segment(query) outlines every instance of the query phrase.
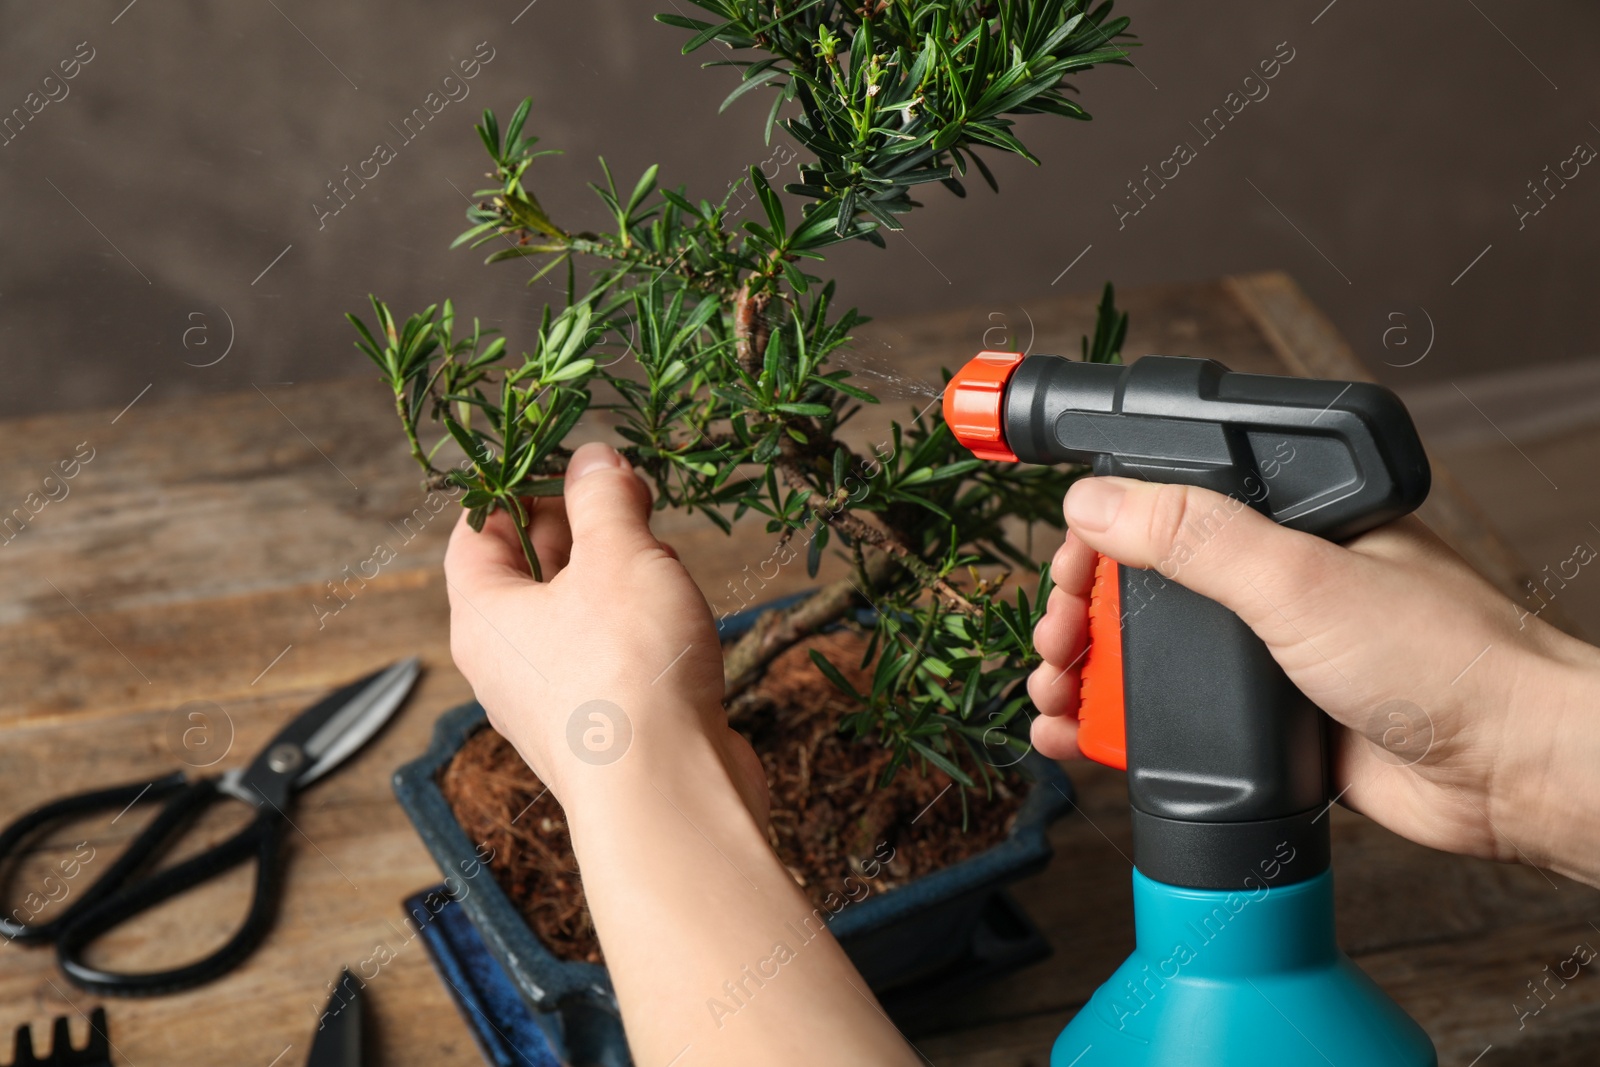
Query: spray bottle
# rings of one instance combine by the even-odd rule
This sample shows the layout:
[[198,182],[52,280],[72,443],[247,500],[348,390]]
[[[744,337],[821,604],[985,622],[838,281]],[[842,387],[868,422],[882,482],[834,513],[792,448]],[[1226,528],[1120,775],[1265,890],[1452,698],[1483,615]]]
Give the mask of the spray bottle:
[[[1182,557],[1144,571],[1100,558],[1091,601],[1089,650],[1082,672],[1079,745],[1087,757],[1127,771],[1134,845],[1135,950],[1059,1036],[1051,1067],[1282,1067],[1286,1064],[1349,1067],[1436,1067],[1437,1056],[1426,1033],[1339,949],[1335,940],[1329,833],[1331,800],[1327,717],[1292,684],[1258,637],[1230,610],[1179,585]],[[1088,464],[1094,473],[1205,487],[1226,495],[1229,502],[1182,539],[1197,552],[1234,510],[1250,507],[1289,527],[1341,542],[1418,508],[1430,488],[1430,467],[1408,414],[1396,396],[1379,385],[1243,374],[1206,359],[1150,355],[1127,365],[1086,363],[1048,355],[983,352],[952,377],[943,398],[944,417],[958,440],[980,458],[1025,462]]]

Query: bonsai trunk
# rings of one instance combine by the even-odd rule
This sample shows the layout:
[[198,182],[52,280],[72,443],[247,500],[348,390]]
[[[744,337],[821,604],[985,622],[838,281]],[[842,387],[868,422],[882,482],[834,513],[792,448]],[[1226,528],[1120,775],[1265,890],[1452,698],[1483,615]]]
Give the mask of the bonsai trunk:
[[[853,577],[845,577],[828,584],[792,607],[767,611],[746,634],[728,648],[724,656],[725,699],[731,719],[736,719],[746,708],[737,698],[761,677],[770,662],[798,642],[845,617],[857,596],[866,596]],[[863,556],[864,577],[869,587],[875,587],[890,575],[896,564],[887,554],[874,551]]]

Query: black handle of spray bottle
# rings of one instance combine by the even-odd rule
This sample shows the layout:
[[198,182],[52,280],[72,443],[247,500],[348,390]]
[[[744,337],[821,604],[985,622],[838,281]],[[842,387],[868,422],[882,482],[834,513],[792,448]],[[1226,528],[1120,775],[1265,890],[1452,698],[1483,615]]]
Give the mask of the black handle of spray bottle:
[[1335,540],[1345,540],[1414,510],[1427,495],[1432,476],[1409,414],[1394,394],[1372,383],[1326,381],[1234,373],[1212,360],[1149,356],[1128,365],[1089,364],[1053,356],[1030,356],[1009,374],[1000,411],[1005,443],[1024,463],[1090,463],[1095,473],[1206,487],[1227,495],[1227,504],[1188,522],[1171,557],[1149,571],[1119,567],[1124,715],[1137,868],[1157,881],[1198,888],[1238,890],[1270,871],[1275,885],[1303,881],[1328,867],[1329,782],[1325,717],[1290,681],[1259,639],[1232,611],[1179,585],[1182,569],[1237,512],[1248,506],[1289,527]]

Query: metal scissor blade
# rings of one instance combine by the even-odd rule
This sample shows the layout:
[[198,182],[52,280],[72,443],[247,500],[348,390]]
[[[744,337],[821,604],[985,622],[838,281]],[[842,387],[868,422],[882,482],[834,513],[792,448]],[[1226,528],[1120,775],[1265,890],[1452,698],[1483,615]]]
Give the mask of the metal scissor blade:
[[420,672],[420,663],[418,657],[410,657],[379,673],[348,702],[329,717],[301,746],[312,763],[296,780],[296,788],[303,788],[333,769],[366,743],[394,714],[411,690]]
[[292,790],[304,787],[327,773],[364,744],[396,712],[419,674],[419,661],[412,657],[344,686],[294,718],[272,740],[246,769],[224,775],[224,789],[249,800],[254,794],[280,807]]
[[363,1063],[361,1038],[362,1020],[362,1002],[359,983],[347,968],[342,974],[319,1021],[319,1027],[313,1039],[306,1067],[359,1067]]

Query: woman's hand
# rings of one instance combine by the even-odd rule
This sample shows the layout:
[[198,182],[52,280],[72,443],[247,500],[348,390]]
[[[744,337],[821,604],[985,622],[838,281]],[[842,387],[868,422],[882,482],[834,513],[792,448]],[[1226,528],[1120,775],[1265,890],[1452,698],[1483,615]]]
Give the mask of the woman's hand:
[[509,515],[497,511],[477,534],[461,516],[444,559],[451,610],[452,654],[494,724],[564,805],[587,784],[603,785],[612,766],[625,773],[628,761],[645,774],[661,774],[665,764],[712,756],[722,765],[759,823],[767,818],[767,790],[759,761],[744,739],[728,727],[722,707],[722,656],[710,608],[674,552],[650,533],[650,491],[619,453],[601,443],[579,447],[568,468],[564,497],[534,500],[529,534],[547,581],[533,581]]
[[1033,740],[1042,753],[1057,758],[1076,756],[1079,662],[1086,645],[1088,600],[1096,550],[1132,567],[1151,568],[1234,611],[1255,631],[1298,687],[1342,727],[1333,738],[1335,787],[1341,802],[1414,841],[1451,852],[1544,865],[1600,885],[1600,852],[1593,848],[1600,816],[1600,651],[1561,633],[1502,596],[1412,516],[1341,546],[1279,525],[1206,489],[1095,477],[1074,484],[1064,503],[1070,532],[1051,564],[1056,587],[1034,638],[1044,662],[1029,679],[1029,693],[1044,715],[1033,724]]
[[617,452],[595,443],[578,449],[569,465],[564,498],[537,501],[529,535],[549,581],[533,582],[508,516],[495,514],[478,535],[463,521],[454,532],[446,558],[454,658],[494,722],[556,796],[565,811],[588,902],[619,1000],[635,1062],[730,1067],[827,1063],[848,1067],[911,1067],[918,1062],[825,926],[826,915],[804,897],[766,838],[767,792],[761,764],[746,741],[728,727],[722,707],[722,655],[709,607],[682,564],[649,530],[650,493]]

